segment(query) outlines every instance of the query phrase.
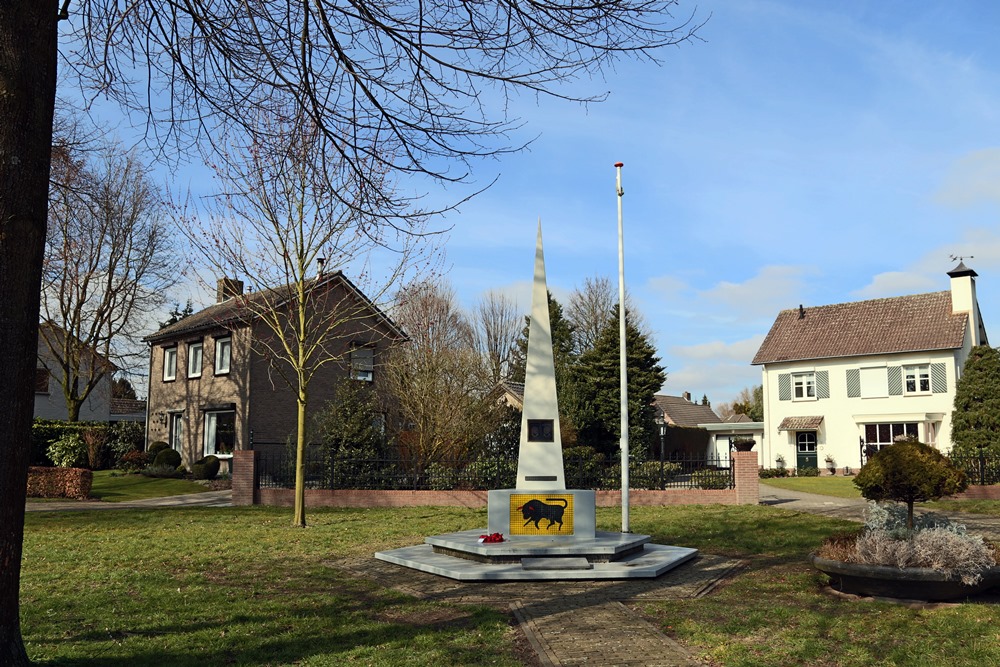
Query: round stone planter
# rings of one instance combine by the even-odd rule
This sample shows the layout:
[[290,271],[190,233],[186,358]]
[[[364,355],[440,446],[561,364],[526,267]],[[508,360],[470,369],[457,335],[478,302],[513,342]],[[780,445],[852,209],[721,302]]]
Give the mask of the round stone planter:
[[748,440],[734,440],[732,444],[734,449],[742,452],[751,451],[755,444],[755,440],[750,439]]
[[960,579],[947,577],[931,568],[906,568],[850,563],[825,559],[810,553],[809,559],[812,565],[829,576],[831,580],[831,587],[838,591],[859,595],[933,601],[955,600],[980,593],[1000,584],[1000,567],[994,567],[982,573],[982,577],[978,584],[971,586],[964,584]]

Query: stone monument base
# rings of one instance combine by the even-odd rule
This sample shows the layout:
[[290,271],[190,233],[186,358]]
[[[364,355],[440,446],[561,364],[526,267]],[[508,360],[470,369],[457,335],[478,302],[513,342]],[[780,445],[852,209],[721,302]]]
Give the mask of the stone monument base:
[[508,541],[517,541],[525,539],[554,541],[593,540],[596,532],[596,499],[594,490],[543,490],[502,489],[488,491],[488,534],[499,533]]

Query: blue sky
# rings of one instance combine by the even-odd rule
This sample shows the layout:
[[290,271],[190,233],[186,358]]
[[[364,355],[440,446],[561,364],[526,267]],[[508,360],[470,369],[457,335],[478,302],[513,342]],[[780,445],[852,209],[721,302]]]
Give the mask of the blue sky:
[[[1000,342],[1000,150],[1000,4],[991,2],[920,3],[885,0],[832,3],[802,0],[684,2],[676,14],[710,18],[696,42],[664,51],[661,65],[627,61],[581,90],[610,93],[606,102],[587,106],[527,96],[514,100],[512,111],[527,123],[519,138],[537,137],[529,150],[477,165],[474,178],[483,185],[499,174],[497,185],[438,223],[453,227],[445,247],[449,278],[469,308],[487,289],[514,294],[527,314],[536,222],[543,221],[549,288],[562,301],[590,275],[617,276],[617,223],[614,162],[623,161],[626,284],[650,327],[668,377],[663,393],[705,395],[714,403],[731,400],[741,388],[760,382],[760,371],[749,362],[780,309],[947,289],[953,254],[979,273],[979,300],[988,332]],[[454,192],[430,193],[428,204],[454,200]]]
[[447,220],[455,226],[447,246],[450,277],[467,305],[489,288],[517,293],[526,312],[536,219],[543,221],[549,287],[561,301],[589,275],[617,276],[617,222],[614,161],[623,161],[626,283],[649,324],[668,376],[663,393],[705,395],[714,403],[731,400],[741,388],[760,382],[760,371],[749,363],[780,309],[948,289],[951,255],[962,255],[979,274],[978,295],[987,330],[1000,340],[1000,152],[1000,4],[982,2],[949,3],[753,1],[735,2],[699,2],[698,16],[712,15],[697,42],[665,52],[662,66],[626,62],[597,85],[611,91],[608,101],[586,108],[562,102],[526,100],[516,110],[539,135],[528,152],[502,159],[498,184]]

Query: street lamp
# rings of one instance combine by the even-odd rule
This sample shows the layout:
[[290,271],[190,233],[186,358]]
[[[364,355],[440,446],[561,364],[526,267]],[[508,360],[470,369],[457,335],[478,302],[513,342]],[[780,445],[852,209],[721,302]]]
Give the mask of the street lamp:
[[665,490],[664,473],[664,460],[665,438],[667,427],[665,421],[659,424],[660,446],[660,480],[661,490]]

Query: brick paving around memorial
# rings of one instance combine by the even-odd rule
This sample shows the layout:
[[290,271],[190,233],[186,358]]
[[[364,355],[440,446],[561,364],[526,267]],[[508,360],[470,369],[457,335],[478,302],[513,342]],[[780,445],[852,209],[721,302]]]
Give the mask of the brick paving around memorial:
[[331,566],[420,599],[447,603],[489,606],[511,612],[537,656],[537,664],[545,666],[590,665],[634,665],[667,667],[703,665],[682,646],[668,637],[629,605],[642,600],[697,598],[707,594],[722,581],[741,569],[741,561],[712,555],[702,555],[657,578],[607,581],[479,582],[463,582],[413,570],[371,558],[329,562]]

